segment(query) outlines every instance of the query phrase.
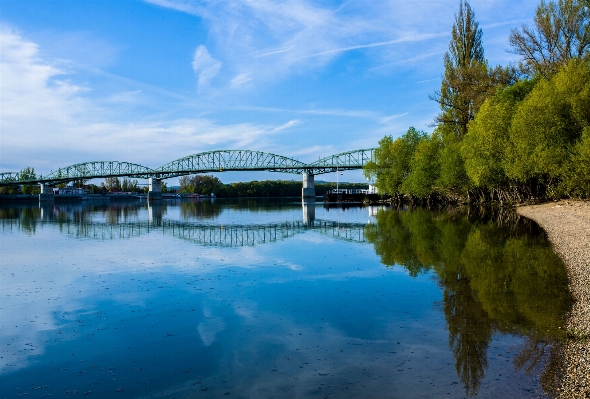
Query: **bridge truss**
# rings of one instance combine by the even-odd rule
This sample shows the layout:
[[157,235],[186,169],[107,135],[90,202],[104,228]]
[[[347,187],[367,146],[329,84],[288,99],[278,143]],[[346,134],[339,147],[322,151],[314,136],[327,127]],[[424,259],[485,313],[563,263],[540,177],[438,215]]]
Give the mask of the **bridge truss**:
[[346,152],[323,158],[311,163],[306,163],[290,158],[274,154],[257,151],[243,150],[222,150],[199,153],[178,159],[155,169],[134,163],[115,161],[98,161],[81,163],[64,167],[45,175],[22,174],[17,172],[10,172],[0,173],[0,186],[31,184],[38,183],[52,185],[65,182],[98,178],[121,177],[149,178],[162,179],[192,174],[231,171],[265,171],[298,174],[306,172],[314,175],[343,170],[361,169],[367,162],[373,159],[374,148]]

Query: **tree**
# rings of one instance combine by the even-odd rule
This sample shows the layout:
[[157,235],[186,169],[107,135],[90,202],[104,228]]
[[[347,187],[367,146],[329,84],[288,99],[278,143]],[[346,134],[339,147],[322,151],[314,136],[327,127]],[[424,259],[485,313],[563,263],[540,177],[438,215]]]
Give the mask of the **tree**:
[[457,134],[462,136],[466,131],[467,123],[471,120],[475,111],[474,102],[474,89],[482,85],[482,80],[486,80],[487,74],[487,69],[482,42],[483,33],[475,19],[475,15],[468,3],[461,1],[459,13],[455,15],[455,22],[452,28],[452,37],[449,48],[444,57],[444,63],[445,69],[440,91],[435,92],[430,98],[439,102],[442,112],[435,120],[437,123],[450,125],[454,126]]
[[[439,103],[442,112],[435,118],[435,123],[453,126],[452,132],[460,138],[466,134],[468,124],[488,96],[494,93],[497,86],[515,83],[517,76],[515,69],[511,67],[501,67],[489,68],[485,58],[482,40],[483,33],[475,19],[475,15],[468,2],[461,1],[459,13],[455,17],[449,49],[444,55],[444,65],[445,69],[440,91],[436,91],[430,98]],[[447,141],[447,137],[442,137]]]
[[379,141],[379,147],[375,150],[374,157],[374,161],[368,162],[364,168],[364,175],[368,178],[374,180],[379,192],[385,193],[396,194],[401,192],[401,187],[404,180],[409,174],[411,170],[411,161],[418,144],[427,137],[426,133],[418,131],[411,126],[406,133],[401,137],[395,140],[391,136],[387,136]]
[[222,182],[216,177],[211,175],[195,175],[193,176],[183,176],[179,179],[180,187],[179,191],[182,193],[196,193],[204,195],[209,195],[212,193],[219,192],[223,186]]
[[121,183],[121,190],[125,192],[135,192],[140,191],[138,184],[138,181],[135,179],[131,179],[123,178],[122,182]]
[[440,137],[435,134],[420,141],[417,145],[410,162],[410,172],[402,184],[402,192],[413,195],[423,198],[436,191],[436,183],[440,174],[440,154],[442,147],[442,142]]
[[[19,172],[19,180],[36,180],[36,174],[34,168],[28,167]],[[21,189],[23,194],[35,194],[40,192],[40,189],[38,185],[23,185]]]
[[563,185],[566,192],[571,195],[589,198],[590,196],[590,127],[585,127],[583,131],[582,136],[574,148],[571,159],[572,159],[571,163],[568,166],[568,172],[564,181]]
[[442,192],[448,195],[463,197],[467,194],[470,187],[470,183],[465,170],[465,165],[460,153],[461,143],[462,138],[454,137],[454,132],[452,127],[447,125],[439,125],[436,130],[435,134],[439,134],[442,138],[443,144],[440,154],[439,165],[440,163],[440,172],[437,184],[441,189]]
[[565,66],[572,58],[586,59],[590,58],[590,2],[586,0],[559,0],[557,4],[554,2],[546,3],[542,0],[536,11],[533,28],[523,24],[521,30],[513,29],[509,38],[509,42],[513,48],[512,52],[522,57],[519,66],[522,72],[530,76],[537,75],[548,77],[552,74],[556,73],[560,66]]
[[105,179],[101,184],[101,186],[106,188],[106,190],[110,190],[112,189],[120,191],[121,189],[121,184],[120,180],[116,177],[108,177],[110,178],[105,178]]
[[486,100],[473,121],[469,125],[469,130],[461,145],[461,154],[465,164],[466,173],[475,187],[482,187],[491,191],[500,188],[508,182],[505,170],[507,166],[506,151],[510,144],[510,131],[513,116],[518,106],[532,89],[538,80],[524,80],[512,86],[500,90],[492,97]]
[[[549,79],[542,79],[526,97],[515,112],[511,125],[510,136],[512,145],[508,149],[507,175],[522,182],[536,182],[542,192],[552,196],[568,194],[568,187],[563,185],[579,167],[575,159],[584,160],[584,150],[580,146],[587,142],[582,132],[590,126],[590,61],[572,60]],[[588,170],[580,170],[583,176],[588,176]]]
[[78,179],[80,180],[75,180],[72,182],[72,186],[75,187],[79,188],[83,188],[87,183],[90,179]]

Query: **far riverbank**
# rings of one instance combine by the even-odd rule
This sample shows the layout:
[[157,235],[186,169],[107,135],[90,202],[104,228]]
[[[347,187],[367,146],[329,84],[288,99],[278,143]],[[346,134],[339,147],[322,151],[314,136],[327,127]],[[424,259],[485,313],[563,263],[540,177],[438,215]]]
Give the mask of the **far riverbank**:
[[523,206],[516,208],[519,214],[535,221],[546,231],[555,251],[563,259],[568,275],[570,292],[575,300],[572,310],[567,321],[567,327],[573,339],[564,346],[564,365],[561,398],[590,398],[590,201],[564,200],[562,201],[535,205]]

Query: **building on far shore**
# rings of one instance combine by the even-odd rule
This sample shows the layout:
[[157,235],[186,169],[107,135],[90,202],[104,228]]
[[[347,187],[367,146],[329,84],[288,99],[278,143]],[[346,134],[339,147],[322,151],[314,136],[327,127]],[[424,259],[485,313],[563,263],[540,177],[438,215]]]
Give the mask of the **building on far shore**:
[[60,188],[53,188],[53,193],[57,195],[75,195],[90,194],[90,189],[72,187],[70,186],[66,186],[68,187]]

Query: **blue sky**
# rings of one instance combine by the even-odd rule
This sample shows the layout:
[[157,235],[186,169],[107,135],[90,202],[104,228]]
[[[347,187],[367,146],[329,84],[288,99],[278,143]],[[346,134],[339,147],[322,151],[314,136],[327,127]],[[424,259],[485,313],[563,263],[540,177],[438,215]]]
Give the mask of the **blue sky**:
[[[439,106],[427,97],[440,86],[444,58],[459,1],[352,0],[290,1],[247,0],[223,1],[154,0],[138,1],[103,0],[99,1],[0,0],[0,171],[17,171],[29,165],[42,175],[63,166],[93,160],[118,160],[156,167],[183,156],[218,149],[248,149],[270,152],[307,161],[349,150],[374,147],[384,135],[400,136],[411,126],[428,131]],[[509,31],[531,21],[539,1],[479,0],[470,2],[482,29],[485,54],[491,66],[516,61],[516,56],[507,52]],[[227,173],[218,174],[223,182],[299,177],[272,173]],[[360,172],[348,172],[344,180],[364,181]],[[324,175],[317,179],[334,180],[336,176]]]

